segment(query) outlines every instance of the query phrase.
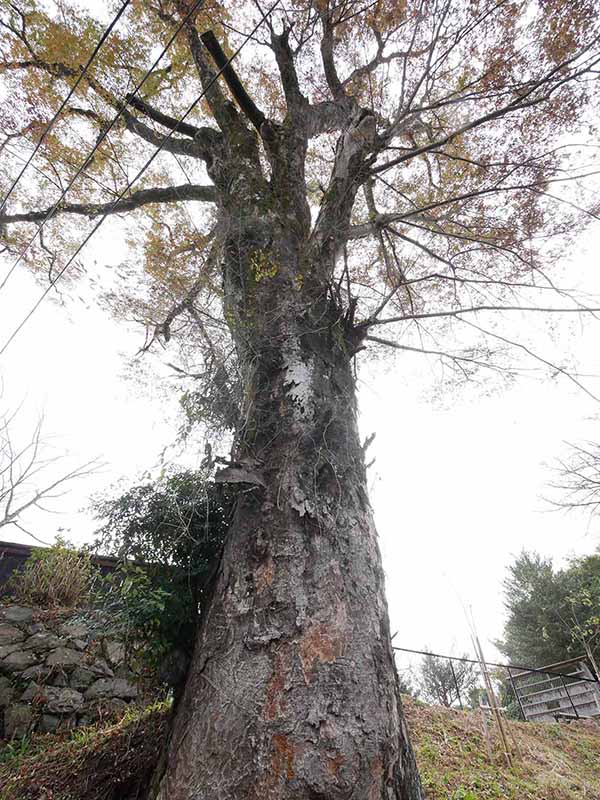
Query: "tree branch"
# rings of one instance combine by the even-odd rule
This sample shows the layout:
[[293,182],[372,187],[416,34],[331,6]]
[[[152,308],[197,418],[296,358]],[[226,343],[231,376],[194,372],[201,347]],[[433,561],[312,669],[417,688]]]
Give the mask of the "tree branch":
[[201,137],[193,139],[185,139],[172,136],[168,139],[143,123],[127,111],[123,110],[122,115],[127,129],[151,144],[173,154],[182,155],[209,161],[214,156],[214,151],[220,141],[220,136],[219,132],[210,128],[204,128]]
[[379,337],[366,335],[365,340],[395,349],[421,354],[438,356],[456,362],[465,362],[480,367],[484,367],[491,370],[500,372],[505,371],[499,366],[473,357],[457,355],[441,350],[425,348],[419,348],[399,343],[392,340],[386,339]]
[[[472,200],[486,195],[520,191],[532,191],[547,195],[547,192],[540,192],[539,187],[555,183],[563,183],[594,176],[600,173],[599,169],[580,175],[574,175],[563,178],[553,178],[527,183],[514,184],[507,186],[500,185],[502,181],[507,179],[510,175],[506,175],[499,179],[495,185],[478,189],[474,191],[438,200],[417,208],[404,212],[380,214],[368,222],[351,226],[348,230],[348,239],[359,239],[375,234],[379,229],[387,227],[393,223],[419,216],[439,208],[456,203]],[[586,209],[578,208],[587,215],[597,219],[598,215]],[[563,199],[549,196],[557,201]],[[395,188],[387,183],[390,188]]]
[[527,306],[503,306],[481,305],[457,309],[444,311],[405,315],[383,319],[375,319],[367,321],[368,326],[382,325],[406,321],[428,319],[451,317],[458,317],[466,313],[519,311],[524,312],[559,313],[577,313],[581,314],[588,313],[593,314],[600,312],[600,308],[591,307],[557,308],[549,307]]
[[[59,457],[44,457],[42,449],[44,445],[42,438],[42,417],[35,424],[26,444],[20,447],[14,447],[11,429],[20,408],[11,413],[0,412],[0,528],[13,524],[21,528],[21,517],[27,510],[40,506],[40,501],[56,497],[55,490],[77,478],[91,474],[101,466],[100,462],[96,459],[53,477],[46,474]],[[3,390],[0,384],[0,397]]]
[[[193,139],[185,140],[171,137],[168,141],[140,121],[125,108],[122,102],[115,97],[87,73],[84,80],[101,99],[115,109],[123,119],[128,130],[154,145],[173,153],[208,160],[219,142],[219,132],[209,127],[198,128],[185,122],[181,122],[155,109],[147,103],[131,94],[126,95],[127,103],[167,128],[179,131]],[[20,69],[33,68],[42,70],[54,77],[63,78],[76,78],[80,72],[60,62],[46,62],[39,59],[25,61],[0,63],[0,69]],[[70,112],[89,118],[102,125],[103,121],[95,112],[79,108],[70,108]]]
[[338,75],[335,63],[334,54],[334,41],[333,32],[334,28],[331,10],[320,11],[321,20],[323,28],[323,35],[321,41],[321,54],[324,72],[327,84],[335,100],[344,100],[347,96],[344,87]]
[[594,394],[572,374],[567,370],[537,354],[524,344],[507,338],[479,326],[474,323],[464,319],[459,319],[462,323],[471,327],[479,331],[485,335],[496,339],[510,346],[521,350],[534,359],[538,361],[555,372],[559,373],[571,381],[596,402],[600,402],[600,398]]
[[127,102],[134,108],[152,119],[156,122],[163,126],[192,138],[208,135],[214,135],[215,131],[213,129],[206,127],[199,128],[186,122],[180,122],[175,118],[163,113],[149,104],[145,101],[132,94],[128,94],[126,97]]
[[205,96],[217,125],[225,134],[231,129],[238,129],[240,125],[239,115],[234,105],[227,101],[216,80],[216,74],[211,68],[205,54],[203,44],[193,23],[187,22],[186,27],[189,45],[204,90]]
[[[415,148],[404,154],[383,164],[374,167],[372,173],[376,174],[407,161],[423,153],[438,149],[454,140],[458,137],[487,123],[500,118],[510,113],[517,112],[549,100],[552,95],[560,86],[581,76],[582,72],[590,72],[600,61],[600,57],[595,58],[583,69],[561,79],[555,83],[551,83],[552,77],[581,57],[581,52],[574,57],[557,65],[541,78],[524,85],[524,91],[515,99],[501,107],[468,122],[441,138],[420,147]],[[537,97],[533,96],[536,90],[547,85],[547,91]]]
[[296,113],[303,111],[308,104],[306,97],[301,93],[292,51],[289,45],[289,39],[290,29],[286,28],[280,36],[273,32],[271,36],[272,47],[275,55],[281,78],[281,80],[289,111]]
[[62,214],[74,214],[92,218],[105,214],[117,214],[134,210],[149,204],[173,203],[183,201],[216,202],[217,195],[214,187],[190,184],[185,184],[178,186],[152,188],[138,191],[129,196],[118,201],[100,204],[82,204],[62,203],[56,208],[52,206],[44,210],[24,212],[11,215],[5,214],[0,215],[0,225],[24,222],[37,222]]
[[200,38],[211,55],[223,78],[226,82],[233,96],[243,112],[258,131],[266,120],[264,113],[258,108],[246,91],[229,60],[222,49],[212,30],[208,30],[201,34]]

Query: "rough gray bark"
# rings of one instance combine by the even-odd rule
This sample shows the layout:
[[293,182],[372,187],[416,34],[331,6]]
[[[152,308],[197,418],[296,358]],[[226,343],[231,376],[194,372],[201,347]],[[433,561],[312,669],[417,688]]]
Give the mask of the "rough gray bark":
[[381,564],[366,488],[362,453],[357,432],[354,386],[343,341],[338,345],[325,302],[320,319],[311,314],[303,316],[301,303],[275,324],[273,347],[253,367],[244,445],[239,450],[239,462],[250,464],[248,491],[242,495],[228,539],[211,609],[206,617],[173,734],[166,773],[159,796],[163,800],[234,798],[403,798],[414,800],[422,795],[402,716],[389,634]]
[[[331,218],[345,219],[352,204],[353,173],[362,161],[362,122],[345,136],[331,190],[331,207],[325,204],[312,234],[304,190],[302,146],[276,130],[273,135],[271,191],[266,194],[255,163],[247,170],[238,162],[235,194],[223,195],[222,224],[227,232],[222,252],[226,315],[235,341],[244,381],[244,404],[233,466],[221,476],[246,482],[227,541],[210,608],[204,620],[183,699],[179,705],[158,798],[162,800],[251,799],[337,800],[343,798],[420,800],[423,796],[403,717],[391,647],[380,557],[366,486],[363,452],[358,435],[351,355],[357,344],[351,320],[343,316],[329,288],[330,263],[337,245]],[[215,183],[222,182],[226,159],[212,166]]]

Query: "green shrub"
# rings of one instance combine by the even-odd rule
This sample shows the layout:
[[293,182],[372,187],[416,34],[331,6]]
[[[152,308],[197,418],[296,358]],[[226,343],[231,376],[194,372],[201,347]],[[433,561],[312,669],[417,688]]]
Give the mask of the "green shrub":
[[20,738],[11,740],[6,742],[0,750],[0,765],[7,766],[17,767],[24,758],[30,753],[31,747],[31,740],[29,736],[23,736]]
[[14,574],[7,584],[8,593],[19,603],[45,608],[64,607],[71,607],[84,603],[88,600],[95,570],[88,553],[75,549],[72,544],[57,536],[54,546],[47,548],[35,548],[21,571]]
[[177,615],[188,613],[184,597],[182,603],[180,594],[167,590],[144,568],[137,565],[124,563],[119,569],[100,580],[92,598],[92,605],[100,610],[111,635],[125,646],[125,657],[130,668],[139,673],[148,668],[155,670],[160,664],[163,658],[173,647],[173,632]]
[[105,618],[113,619],[119,638],[126,640],[130,649],[154,665],[166,652],[181,651],[188,656],[192,653],[198,619],[209,600],[211,579],[218,567],[236,493],[227,486],[215,483],[203,472],[184,470],[163,475],[160,479],[132,487],[118,497],[99,500],[93,505],[96,515],[103,523],[98,532],[97,550],[123,559],[124,565],[113,578],[104,579],[100,602],[106,610]]

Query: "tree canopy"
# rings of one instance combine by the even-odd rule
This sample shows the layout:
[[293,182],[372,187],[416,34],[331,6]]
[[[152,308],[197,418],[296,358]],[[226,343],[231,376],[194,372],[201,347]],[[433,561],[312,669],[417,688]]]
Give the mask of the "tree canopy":
[[[367,345],[439,355],[464,378],[483,364],[505,369],[505,350],[535,357],[525,343],[515,342],[497,325],[498,309],[557,309],[578,313],[586,308],[582,297],[561,293],[556,304],[551,268],[587,222],[598,217],[598,201],[590,192],[597,150],[598,22],[594,0],[470,0],[405,0],[293,2],[269,7],[257,3],[160,1],[132,3],[84,75],[81,70],[106,21],[63,0],[42,6],[32,0],[3,1],[1,52],[3,140],[2,185],[6,190],[34,144],[40,144],[35,161],[0,213],[7,253],[28,263],[45,280],[55,278],[81,239],[81,221],[128,213],[134,222],[121,231],[129,250],[116,275],[104,276],[98,298],[119,315],[147,325],[147,344],[175,340],[183,347],[178,367],[202,382],[200,397],[210,423],[232,428],[241,401],[228,326],[219,261],[226,234],[225,198],[237,181],[225,165],[241,145],[266,205],[292,203],[300,217],[308,215],[311,240],[329,265],[326,280],[344,322],[351,355]],[[232,67],[243,89],[216,74],[214,53],[230,56],[242,45]],[[352,151],[347,135],[363,146],[360,169],[342,177]],[[39,140],[68,90],[80,78],[79,87],[49,132]],[[256,255],[253,278],[269,279],[275,264]],[[158,52],[175,35],[167,51],[136,94],[132,94]],[[159,145],[162,151],[133,186],[127,185]],[[458,350],[447,336],[450,325],[459,326],[463,344]],[[299,194],[285,201],[289,176],[302,185]],[[299,291],[309,276],[300,269],[290,290]],[[182,124],[177,124],[201,90],[204,96]],[[275,144],[293,131],[294,146]],[[206,30],[211,29],[217,47],[207,48]],[[61,280],[78,275],[77,259]],[[43,232],[24,249],[43,220]],[[541,354],[538,366],[549,368],[552,362]]]

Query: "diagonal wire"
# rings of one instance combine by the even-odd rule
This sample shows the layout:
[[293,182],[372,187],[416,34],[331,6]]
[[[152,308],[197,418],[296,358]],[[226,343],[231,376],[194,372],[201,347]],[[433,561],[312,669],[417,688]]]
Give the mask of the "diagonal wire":
[[75,92],[83,79],[102,46],[116,25],[122,15],[131,2],[131,0],[126,0],[123,4],[116,15],[105,30],[76,81],[43,132],[34,149],[14,181],[0,203],[0,213],[4,208],[6,203],[25,172],[37,153],[44,140],[49,133],[68,102]]
[[[50,182],[60,190],[62,186],[58,182],[55,177],[50,176],[41,169],[35,165],[33,165],[33,170],[40,174],[44,178]],[[12,156],[23,163],[27,160],[24,157],[20,155],[13,150],[5,144],[4,149]]]
[[176,126],[165,135],[156,150],[134,177],[127,185],[90,231],[55,277],[43,292],[28,313],[7,340],[0,351],[1,357],[15,337],[35,312],[49,292],[66,271],[80,252],[117,204],[137,180],[143,175],[167,142],[194,109],[223,72],[239,54],[248,41],[283,0],[276,0],[269,10],[263,13],[259,21],[224,65],[217,71],[202,91],[189,107]]
[[[89,154],[84,160],[55,203],[48,210],[47,214],[12,265],[0,286],[1,291],[16,268],[26,254],[36,238],[62,201],[77,179],[87,167],[96,151],[112,129],[128,105],[127,98],[121,105],[117,113],[98,138]],[[146,73],[133,90],[128,96],[135,95],[146,81],[171,45],[180,31],[204,0],[197,0],[183,19],[169,39],[167,43]]]

